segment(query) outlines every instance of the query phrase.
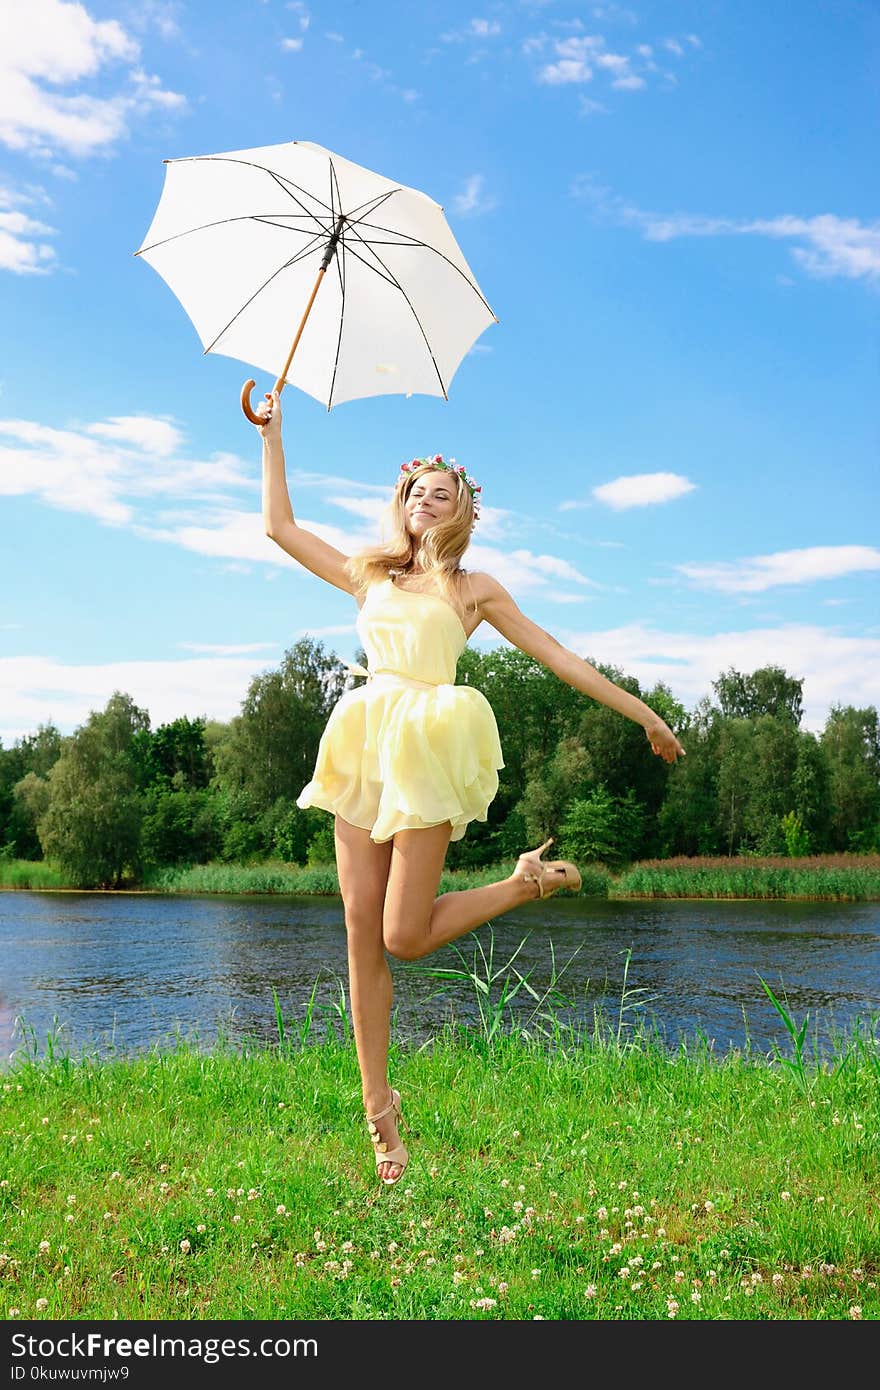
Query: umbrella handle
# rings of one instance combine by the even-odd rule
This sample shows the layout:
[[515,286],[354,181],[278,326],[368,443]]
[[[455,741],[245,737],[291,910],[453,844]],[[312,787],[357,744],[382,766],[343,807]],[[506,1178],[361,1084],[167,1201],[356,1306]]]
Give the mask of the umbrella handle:
[[255,387],[256,382],[252,379],[245,382],[241,391],[241,407],[244,414],[250,422],[257,426],[263,426],[266,422],[264,418],[256,414],[252,407],[250,399],[251,393]]

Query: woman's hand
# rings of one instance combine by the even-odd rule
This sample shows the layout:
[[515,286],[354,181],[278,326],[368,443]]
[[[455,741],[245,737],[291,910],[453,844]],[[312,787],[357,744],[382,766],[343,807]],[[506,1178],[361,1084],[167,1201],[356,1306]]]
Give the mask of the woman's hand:
[[280,440],[282,416],[279,391],[275,390],[271,393],[265,393],[265,400],[256,406],[255,412],[264,422],[257,428],[265,440]]
[[665,722],[658,717],[655,721],[647,725],[645,731],[653,752],[669,763],[675,763],[679,756],[685,756],[685,751],[680,742]]

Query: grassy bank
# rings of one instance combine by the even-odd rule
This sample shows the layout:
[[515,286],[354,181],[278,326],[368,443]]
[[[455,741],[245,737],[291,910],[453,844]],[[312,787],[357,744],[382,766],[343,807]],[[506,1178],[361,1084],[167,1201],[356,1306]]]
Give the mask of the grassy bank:
[[793,1021],[781,1011],[793,1044],[790,1055],[714,1054],[702,1043],[663,1047],[650,1030],[629,1031],[612,1018],[579,1033],[546,1017],[539,1035],[447,1029],[430,1048],[393,1047],[392,1076],[403,1097],[411,1164],[397,1188],[379,1188],[361,1114],[354,1050],[342,1004],[334,1011],[279,1026],[278,1043],[201,1051],[189,1045],[134,1058],[78,1059],[21,1050],[0,1082],[2,1132],[0,1305],[11,1319],[420,1319],[709,1320],[874,1319],[880,1317],[880,1051],[870,1029],[841,1040],[835,1057],[811,1063]]
[[[846,901],[880,901],[880,855],[840,854],[799,859],[746,857],[716,858],[679,858],[638,862],[616,875],[600,863],[583,865],[581,896],[617,899],[643,898],[770,899]],[[338,881],[334,865],[301,867],[281,861],[252,865],[210,863],[186,868],[168,868],[152,871],[142,882],[126,884],[130,890],[190,894],[338,894]],[[71,887],[68,879],[53,866],[37,861],[0,861],[0,888],[59,889]],[[495,881],[513,871],[514,859],[481,869],[443,871],[440,892],[473,887]]]

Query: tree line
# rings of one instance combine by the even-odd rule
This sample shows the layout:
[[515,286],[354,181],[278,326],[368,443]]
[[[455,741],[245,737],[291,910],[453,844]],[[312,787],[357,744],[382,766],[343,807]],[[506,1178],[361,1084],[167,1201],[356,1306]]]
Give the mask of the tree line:
[[[645,693],[636,679],[597,662],[598,670],[652,706],[678,734],[687,754],[672,768],[652,756],[642,728],[575,691],[516,648],[479,652],[468,647],[459,662],[458,681],[481,689],[496,712],[506,762],[487,823],[476,823],[449,849],[449,867],[476,867],[510,858],[552,833],[557,851],[580,862],[599,861],[616,870],[637,859],[748,854],[791,855],[880,851],[880,731],[876,707],[833,706],[819,735],[801,728],[803,682],[773,664],[745,674],[730,668],[711,683],[713,691],[688,712],[662,683]],[[58,864],[76,887],[114,887],[141,882],[155,868],[213,861],[323,863],[333,858],[332,819],[320,810],[299,810],[294,800],[311,775],[319,739],[332,707],[351,680],[337,657],[320,642],[305,637],[286,652],[278,668],[253,677],[238,714],[227,723],[182,717],[151,730],[150,716],[119,690],[69,736],[49,723],[0,751],[0,858],[48,859]]]

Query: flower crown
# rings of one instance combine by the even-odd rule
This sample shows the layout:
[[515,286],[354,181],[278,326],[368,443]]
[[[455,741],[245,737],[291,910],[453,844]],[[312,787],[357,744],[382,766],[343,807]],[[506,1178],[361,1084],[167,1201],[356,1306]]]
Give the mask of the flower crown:
[[481,499],[480,494],[482,489],[473,477],[469,475],[464,467],[456,464],[454,459],[444,460],[443,456],[437,455],[432,457],[416,458],[401,465],[401,474],[406,475],[423,466],[436,470],[445,471],[456,474],[467,487],[471,495],[475,520],[479,519]]

